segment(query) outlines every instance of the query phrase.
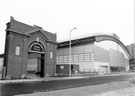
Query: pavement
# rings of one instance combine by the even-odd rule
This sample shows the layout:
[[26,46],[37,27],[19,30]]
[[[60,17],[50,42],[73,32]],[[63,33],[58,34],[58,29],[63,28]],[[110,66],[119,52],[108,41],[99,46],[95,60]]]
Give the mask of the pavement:
[[[31,82],[42,81],[46,81],[59,80],[66,80],[70,79],[68,80],[73,79],[87,78],[97,77],[104,76],[109,76],[120,75],[131,74],[135,74],[135,72],[131,72],[133,73],[118,73],[110,74],[100,75],[96,76],[98,75],[94,76],[82,76],[80,75],[72,77],[48,77],[40,78],[26,79],[21,79],[7,80],[0,80],[0,84],[14,83],[22,83],[23,81],[23,83],[27,82]],[[133,78],[135,78],[134,76]]]

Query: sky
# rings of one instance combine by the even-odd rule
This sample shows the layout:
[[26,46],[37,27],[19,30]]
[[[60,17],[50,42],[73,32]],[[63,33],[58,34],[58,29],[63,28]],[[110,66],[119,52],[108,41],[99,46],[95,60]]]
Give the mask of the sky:
[[57,39],[58,41],[62,40],[70,38],[69,37],[69,32],[72,28],[76,27],[77,29],[72,31],[71,38],[89,34],[98,33],[106,33],[108,34],[113,33],[117,34],[122,42],[126,45],[128,45],[134,42],[134,0],[0,0],[0,50],[0,54],[4,53],[5,43],[5,35],[6,23],[10,21],[10,16],[13,16],[15,20],[25,23],[32,26],[35,25],[41,26],[44,30],[54,33],[57,33]]

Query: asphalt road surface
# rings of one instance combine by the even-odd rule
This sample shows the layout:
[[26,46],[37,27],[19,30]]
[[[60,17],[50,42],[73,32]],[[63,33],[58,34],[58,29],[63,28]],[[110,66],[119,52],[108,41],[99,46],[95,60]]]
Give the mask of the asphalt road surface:
[[108,76],[96,77],[82,78],[78,79],[74,79],[60,80],[44,81],[27,82],[23,83],[17,83],[5,84],[1,84],[1,96],[12,96],[22,94],[26,94],[36,92],[43,92],[57,90],[63,89],[76,87],[87,86],[100,84],[114,82],[118,82],[126,80],[130,80],[128,79],[135,77],[135,74],[126,74],[124,75]]

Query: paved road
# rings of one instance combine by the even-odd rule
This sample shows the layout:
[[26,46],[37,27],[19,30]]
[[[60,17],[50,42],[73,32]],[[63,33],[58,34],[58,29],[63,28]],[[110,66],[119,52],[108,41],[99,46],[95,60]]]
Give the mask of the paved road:
[[41,92],[56,90],[68,88],[78,87],[85,86],[100,84],[112,82],[117,82],[121,81],[128,80],[131,78],[135,77],[135,74],[127,74],[123,75],[109,76],[95,77],[75,79],[64,80],[60,80],[44,81],[28,82],[23,83],[1,84],[1,96],[11,96],[21,94],[26,94],[36,92]]

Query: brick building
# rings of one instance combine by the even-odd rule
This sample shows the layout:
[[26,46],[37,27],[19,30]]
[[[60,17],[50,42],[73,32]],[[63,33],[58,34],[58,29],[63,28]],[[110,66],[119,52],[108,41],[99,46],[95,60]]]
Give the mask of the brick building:
[[5,53],[4,57],[3,76],[1,76],[5,79],[20,78],[26,78],[24,77],[31,78],[50,76],[53,76],[55,73],[56,67],[55,69],[56,63],[56,58],[55,60],[56,54],[56,34],[51,33],[44,30],[40,27],[35,25],[33,26],[28,25],[15,20],[12,16],[9,23],[7,23],[6,34]]

